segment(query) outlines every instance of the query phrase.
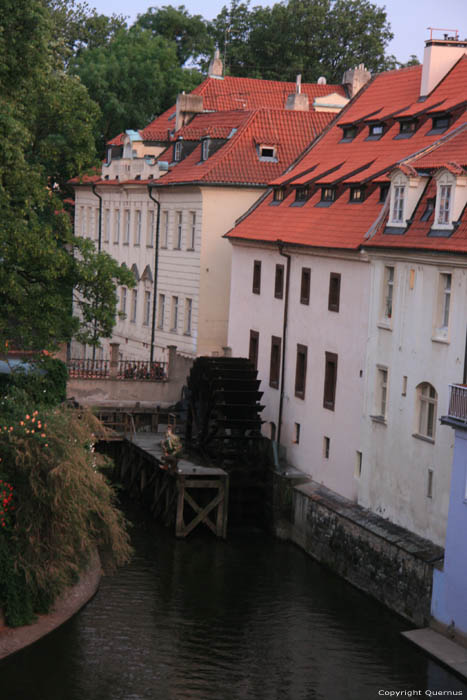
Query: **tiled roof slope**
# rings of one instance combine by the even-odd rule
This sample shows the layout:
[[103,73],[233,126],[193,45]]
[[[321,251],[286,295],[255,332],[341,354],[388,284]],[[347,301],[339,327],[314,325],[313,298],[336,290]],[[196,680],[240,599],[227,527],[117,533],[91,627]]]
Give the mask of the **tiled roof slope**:
[[[299,112],[284,110],[270,110],[263,109],[247,112],[242,111],[205,114],[195,117],[189,125],[180,131],[184,140],[196,139],[203,135],[214,137],[224,129],[224,139],[228,136],[227,132],[237,129],[220,149],[205,161],[201,161],[201,144],[198,144],[192,153],[173,167],[169,173],[153,184],[160,186],[179,183],[229,183],[265,185],[294,161],[310,141],[314,139],[335,115],[327,112]],[[276,150],[276,157],[273,161],[260,158],[259,145],[273,146]],[[160,155],[160,160],[170,160],[172,156],[172,146]]]
[[[296,83],[226,76],[222,79],[216,78],[208,78],[195,88],[191,94],[203,95],[203,109],[210,111],[250,110],[263,108],[270,109],[284,109],[287,97],[296,91]],[[175,105],[157,117],[140,132],[145,141],[168,141],[168,133],[175,128]],[[311,110],[314,98],[336,93],[345,97],[345,91],[342,85],[320,85],[313,83],[303,83],[300,91],[308,96]],[[121,142],[122,133],[107,143],[119,146]]]
[[[426,152],[438,141],[444,144],[440,157],[459,163],[458,150],[463,148],[460,141],[449,146],[446,136],[455,132],[465,121],[465,109],[458,108],[453,114],[454,120],[443,135],[431,133],[432,122],[427,112],[421,116],[418,128],[410,138],[400,138],[397,117],[391,115],[440,103],[458,105],[467,94],[467,55],[461,58],[424,102],[418,102],[421,77],[421,66],[392,71],[376,76],[356,97],[308,151],[292,170],[271,182],[276,185],[286,184],[286,198],[279,204],[273,203],[272,193],[229,232],[227,237],[272,242],[279,239],[289,243],[355,249],[364,243],[366,248],[369,243],[365,236],[370,231],[381,214],[383,205],[379,200],[379,183],[384,182],[396,164]],[[329,207],[316,206],[320,199],[320,185],[336,185],[336,199]],[[369,123],[386,117],[386,132],[377,140],[368,140]],[[357,203],[349,201],[350,184],[362,184],[366,186],[365,201]],[[304,203],[295,203],[294,186],[308,184],[313,195]],[[344,124],[356,124],[359,130],[355,138],[347,142],[342,141]],[[433,238],[426,244],[428,248],[445,247],[449,239]],[[401,244],[402,236],[383,236],[387,244]],[[449,240],[459,237],[462,229],[461,225]],[[425,238],[431,225],[427,223]],[[370,241],[376,243],[377,235]]]

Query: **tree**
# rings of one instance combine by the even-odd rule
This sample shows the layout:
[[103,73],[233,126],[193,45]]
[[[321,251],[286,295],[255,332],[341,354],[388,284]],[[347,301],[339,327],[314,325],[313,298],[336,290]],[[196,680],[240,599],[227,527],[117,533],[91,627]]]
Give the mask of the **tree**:
[[208,33],[208,22],[200,15],[190,15],[184,5],[176,7],[170,6],[164,6],[160,8],[151,7],[143,14],[139,15],[135,24],[143,29],[150,30],[154,36],[160,36],[172,41],[176,44],[179,63],[181,67],[188,62],[196,64],[200,58],[205,60],[212,55],[214,47],[212,39]]
[[377,72],[387,68],[385,49],[392,37],[385,10],[366,0],[290,0],[286,3],[277,3],[270,7],[249,9],[249,4],[232,0],[230,8],[225,7],[211,24],[212,36],[226,56],[226,64],[232,75],[254,75],[265,79],[294,80],[297,73],[301,73],[305,81],[316,81],[322,74],[331,82],[341,82],[344,71],[363,62],[370,71]]
[[180,67],[175,44],[160,36],[154,36],[152,31],[136,26],[127,31],[122,29],[108,45],[84,51],[74,59],[71,66],[72,70],[87,88],[90,95],[100,106],[102,113],[100,128],[101,138],[100,144],[101,150],[106,141],[126,129],[136,129],[144,127],[148,122],[175,102],[177,94],[183,90],[190,91],[201,81],[198,71],[184,69]]
[[[114,291],[102,297],[102,309],[93,304],[100,313],[114,318],[116,307],[115,282],[128,283],[128,273],[84,246],[84,242],[72,235],[71,223],[62,206],[63,184],[69,175],[96,162],[93,139],[94,122],[99,111],[79,81],[56,67],[51,47],[54,28],[50,14],[41,0],[31,0],[24,6],[9,0],[4,0],[0,24],[0,346],[10,341],[24,348],[54,349],[80,330],[80,320],[71,313],[72,288],[81,286],[88,292],[92,280],[97,286],[108,284]],[[110,321],[98,322],[99,332],[110,334]]]

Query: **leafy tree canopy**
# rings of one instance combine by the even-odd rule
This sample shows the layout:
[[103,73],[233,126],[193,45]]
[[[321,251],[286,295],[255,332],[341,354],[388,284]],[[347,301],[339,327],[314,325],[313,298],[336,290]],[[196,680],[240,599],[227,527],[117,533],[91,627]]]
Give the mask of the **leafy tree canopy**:
[[[97,324],[99,333],[109,335],[116,310],[115,281],[130,282],[127,271],[120,269],[116,262],[101,261],[101,256],[86,248],[90,243],[73,237],[69,217],[64,211],[60,196],[64,194],[63,186],[69,176],[95,163],[93,129],[99,110],[81,83],[56,65],[52,46],[54,33],[53,19],[44,2],[33,0],[21,4],[10,0],[2,0],[0,25],[0,344],[11,341],[24,348],[53,349],[80,330],[80,322],[71,311],[72,288],[81,286],[89,292],[92,282],[106,291],[93,303],[95,315],[100,314]],[[105,281],[99,270],[106,270]]]

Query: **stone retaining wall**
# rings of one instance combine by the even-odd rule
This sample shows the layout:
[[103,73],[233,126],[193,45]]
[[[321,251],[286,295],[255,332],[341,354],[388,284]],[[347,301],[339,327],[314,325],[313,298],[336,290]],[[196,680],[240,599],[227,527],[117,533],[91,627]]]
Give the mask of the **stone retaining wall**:
[[312,481],[300,484],[275,474],[273,489],[273,521],[276,534],[297,544],[312,556],[361,590],[371,595],[388,607],[419,626],[428,625],[430,618],[433,567],[442,565],[444,552],[442,548],[384,519]]

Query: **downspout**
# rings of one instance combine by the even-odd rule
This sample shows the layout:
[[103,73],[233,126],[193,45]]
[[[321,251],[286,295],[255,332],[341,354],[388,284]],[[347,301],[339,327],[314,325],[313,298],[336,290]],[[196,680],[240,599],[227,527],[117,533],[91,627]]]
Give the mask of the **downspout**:
[[157,208],[156,238],[155,245],[154,276],[153,306],[152,311],[151,337],[150,358],[151,364],[154,360],[154,343],[155,335],[156,313],[158,278],[159,250],[160,215],[160,202],[153,197],[152,192],[153,187],[148,184],[147,186],[150,199],[156,204]]
[[[101,195],[97,192],[95,184],[92,184],[92,191],[95,196],[99,199],[99,206],[98,229],[98,253],[102,252],[101,251],[102,241],[102,199]],[[97,346],[93,345],[92,357],[93,361],[96,359],[96,347]],[[97,322],[95,319],[94,324],[94,339],[96,338],[97,332]]]
[[465,346],[464,359],[463,380],[463,385],[467,385],[467,328],[466,330],[466,337]]
[[280,380],[280,396],[278,420],[277,441],[279,447],[281,439],[282,418],[284,394],[285,372],[286,346],[288,317],[288,308],[289,290],[290,276],[291,256],[283,252],[284,246],[284,242],[278,239],[277,243],[279,251],[279,254],[287,259],[286,276],[283,319],[282,348],[281,375]]

